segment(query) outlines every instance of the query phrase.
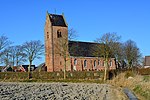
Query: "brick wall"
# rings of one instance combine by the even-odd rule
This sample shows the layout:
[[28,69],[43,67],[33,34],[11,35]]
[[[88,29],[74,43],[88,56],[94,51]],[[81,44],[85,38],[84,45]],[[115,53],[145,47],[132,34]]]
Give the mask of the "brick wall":
[[[45,58],[47,69],[48,72],[59,71],[64,69],[64,64],[65,64],[63,56],[64,56],[62,52],[61,52],[64,48],[63,43],[62,45],[62,41],[64,42],[68,42],[68,27],[56,26],[52,26],[51,21],[48,14],[47,14],[46,18],[45,29]],[[70,61],[67,61],[67,68],[65,69],[70,70],[71,70],[70,67]],[[61,37],[58,37],[58,31],[62,32],[61,33]],[[67,45],[68,47],[68,44]]]
[[[104,59],[103,58],[93,57],[71,57],[71,66],[72,70],[81,71],[85,70],[89,71],[94,70],[101,71],[99,70],[104,70]],[[111,70],[116,69],[115,62],[116,61],[112,58],[109,62],[109,65],[111,65],[110,68]],[[86,61],[86,66],[85,63],[85,59]],[[75,61],[76,59],[76,63]]]
[[[48,13],[46,17],[45,30],[45,58],[47,69],[48,72],[59,71],[64,70],[65,63],[64,58],[64,53],[62,52],[65,48],[67,50],[66,54],[67,60],[66,58],[67,65],[66,69],[67,71],[74,70],[81,71],[88,70],[86,71],[95,70],[103,70],[104,68],[104,63],[103,58],[98,59],[97,57],[69,57],[68,46],[68,28],[66,25],[65,27],[61,26],[52,26],[52,23],[49,17],[49,15]],[[110,68],[111,69],[115,69],[115,63],[114,59],[109,60],[112,62]],[[61,32],[61,37],[58,37],[58,31]],[[74,64],[74,60],[77,59],[77,64]],[[62,45],[65,43],[66,43],[66,46]],[[85,66],[85,62],[86,60],[86,64]]]

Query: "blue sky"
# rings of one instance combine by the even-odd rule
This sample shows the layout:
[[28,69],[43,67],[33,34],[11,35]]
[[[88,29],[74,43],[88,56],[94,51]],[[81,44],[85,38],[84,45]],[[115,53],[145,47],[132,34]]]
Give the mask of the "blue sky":
[[[0,0],[0,35],[4,34],[12,41],[13,41],[15,46],[24,43],[25,41],[36,40],[41,40],[44,44],[44,27],[46,15],[46,12],[60,14],[64,13],[67,22],[70,28],[74,28],[78,32],[78,36],[77,40],[82,41],[93,41],[104,33],[111,32],[115,32],[122,37],[122,42],[124,42],[129,39],[130,39],[136,42],[143,56],[150,55],[150,49],[149,45],[150,41],[150,0]],[[42,60],[38,60],[33,63],[38,64],[44,61],[44,57]]]

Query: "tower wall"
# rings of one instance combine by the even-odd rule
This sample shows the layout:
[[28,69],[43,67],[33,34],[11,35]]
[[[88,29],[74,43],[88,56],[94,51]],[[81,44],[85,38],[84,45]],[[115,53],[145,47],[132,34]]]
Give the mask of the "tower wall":
[[[65,61],[64,60],[64,55],[62,51],[68,47],[68,27],[66,26],[58,26],[52,25],[53,23],[51,19],[50,18],[49,14],[48,13],[46,17],[45,30],[45,62],[47,67],[47,71],[49,72],[58,71],[64,70]],[[67,66],[66,70],[71,70],[71,68],[69,68],[70,64],[69,57],[68,55],[67,62]],[[67,43],[65,48],[63,44],[63,43]],[[66,50],[68,54],[69,55],[68,49]]]
[[47,13],[45,25],[45,31],[44,29],[45,33],[45,63],[47,67],[47,71],[49,72],[53,72],[54,71],[53,66],[53,55],[52,57],[53,53],[52,51],[53,51],[52,47],[53,49],[52,42],[52,27],[49,16]]
[[[65,43],[67,43],[67,45],[68,45],[67,41],[68,43],[68,28],[66,27],[57,26],[53,26],[53,37],[54,43],[53,48],[54,46],[54,71],[60,71],[64,69],[64,62],[65,64],[64,60],[63,55],[64,57],[63,50],[67,48]],[[61,33],[61,37],[58,38],[58,33],[57,35],[58,31],[62,32]],[[67,51],[68,53],[68,50]]]

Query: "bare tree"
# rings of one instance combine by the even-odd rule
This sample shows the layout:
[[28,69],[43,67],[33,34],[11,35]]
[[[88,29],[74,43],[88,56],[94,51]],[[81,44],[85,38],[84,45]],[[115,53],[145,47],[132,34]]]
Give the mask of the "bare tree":
[[11,42],[10,42],[6,36],[2,35],[1,37],[0,35],[0,50],[2,50],[10,45]]
[[69,44],[68,40],[73,40],[77,37],[77,33],[73,28],[69,30],[68,31],[68,35],[66,34],[62,35],[61,38],[59,38],[57,43],[55,44],[56,48],[56,52],[59,54],[60,54],[64,61],[64,71],[63,69],[64,73],[64,79],[66,79],[66,72],[67,62],[70,55],[69,56],[69,52],[68,49],[69,51],[68,46],[68,42]]
[[145,58],[143,57],[141,57],[140,62],[141,67],[144,67],[145,65]]
[[115,57],[116,63],[116,68],[123,68],[124,66],[123,62],[124,64],[124,51],[123,53],[124,49],[123,43],[117,42],[118,43],[114,43],[113,50],[113,54],[111,54]]
[[29,62],[28,72],[30,73],[30,68],[32,64],[32,62],[36,59],[40,59],[41,57],[44,53],[44,46],[40,40],[35,41],[25,42],[23,45],[23,50],[26,55]]
[[127,40],[124,44],[124,51],[125,59],[128,65],[128,68],[133,68],[131,67],[136,66],[139,61],[141,57],[141,53],[140,53],[139,49],[134,41],[130,40]]
[[64,79],[66,79],[66,70],[67,58],[69,57],[68,46],[68,40],[67,42],[68,38],[67,36],[63,36],[60,40],[59,38],[58,46],[60,47],[60,52],[59,52],[63,58],[64,60],[64,71],[63,69],[64,73]]
[[26,61],[26,55],[23,51],[23,47],[18,45],[19,46],[13,46],[9,47],[11,60],[12,64],[12,66],[16,65],[17,67],[20,63],[21,64]]
[[4,53],[4,49],[6,52],[5,48],[9,46],[11,43],[6,36],[2,35],[0,37],[0,59]]
[[100,38],[97,38],[95,42],[99,43],[102,45],[97,45],[97,51],[96,49],[97,55],[98,56],[102,56],[104,59],[104,65],[105,69],[104,76],[104,81],[105,81],[107,77],[107,73],[109,66],[108,62],[111,58],[112,56],[115,52],[114,48],[115,48],[116,45],[120,39],[120,35],[119,37],[116,33],[107,33],[103,34]]
[[9,46],[11,47],[7,47],[3,52],[2,59],[3,63],[7,66],[8,65],[14,66],[15,64],[17,66],[22,63],[26,61],[26,55],[27,54],[23,53],[23,50],[21,46]]
[[17,66],[27,61],[26,57],[28,56],[24,53],[23,48],[23,46],[19,46],[19,45],[15,47],[16,53],[16,66]]
[[4,50],[3,51],[1,54],[2,54],[1,57],[1,62],[6,66],[10,65],[11,63],[10,56],[11,58],[10,54],[10,50],[7,48]]
[[68,30],[68,40],[71,40],[69,41],[76,39],[78,36],[77,31],[72,28]]

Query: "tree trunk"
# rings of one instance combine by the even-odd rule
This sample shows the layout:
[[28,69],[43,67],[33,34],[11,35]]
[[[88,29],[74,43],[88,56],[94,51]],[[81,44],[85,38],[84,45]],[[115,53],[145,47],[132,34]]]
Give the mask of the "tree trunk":
[[19,64],[17,60],[16,64],[17,68]]
[[31,77],[30,68],[31,70],[32,61],[30,61],[28,68],[28,79],[32,78]]
[[105,71],[104,72],[104,83],[106,81],[107,77],[108,64],[108,58],[106,58],[106,60],[104,62]]
[[18,56],[16,59],[16,65],[18,68],[19,63],[18,60]]
[[14,58],[13,56],[12,67],[14,67],[15,63],[15,59],[14,61],[15,56]]
[[106,61],[104,61],[104,65],[105,69],[104,74],[104,83],[106,81],[107,71]]
[[64,81],[66,78],[66,60],[65,58],[65,62],[64,71]]

